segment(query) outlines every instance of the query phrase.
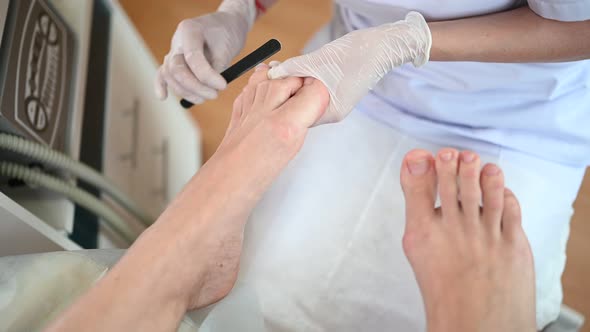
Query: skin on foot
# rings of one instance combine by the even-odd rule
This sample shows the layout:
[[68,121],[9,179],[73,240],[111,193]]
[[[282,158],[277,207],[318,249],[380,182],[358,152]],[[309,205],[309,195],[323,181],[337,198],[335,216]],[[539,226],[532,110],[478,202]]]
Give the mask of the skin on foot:
[[[481,169],[479,156],[472,152],[443,149],[434,158],[430,152],[422,150],[413,150],[406,155],[401,173],[401,181],[406,203],[406,226],[403,242],[404,251],[415,273],[423,298],[427,318],[428,332],[450,331],[535,331],[535,282],[533,260],[528,241],[522,228],[519,203],[511,191],[505,188],[502,170],[491,163]],[[437,191],[440,195],[441,207],[435,208]]]
[[[240,95],[235,101],[229,126],[217,151],[196,175],[197,185],[182,192],[176,200],[177,204],[168,209],[167,219],[180,220],[187,216],[191,217],[189,223],[194,224],[195,201],[213,211],[202,219],[215,221],[197,226],[199,234],[198,241],[185,241],[190,246],[197,245],[185,251],[200,254],[200,265],[204,267],[197,279],[200,283],[191,288],[196,290],[190,299],[190,309],[200,308],[220,300],[229,293],[237,279],[242,248],[244,227],[250,213],[269,186],[301,148],[309,128],[322,116],[329,104],[329,93],[321,82],[312,78],[291,77],[274,80],[268,80],[268,65],[259,65]],[[177,230],[181,227],[175,228],[173,237],[178,238]]]

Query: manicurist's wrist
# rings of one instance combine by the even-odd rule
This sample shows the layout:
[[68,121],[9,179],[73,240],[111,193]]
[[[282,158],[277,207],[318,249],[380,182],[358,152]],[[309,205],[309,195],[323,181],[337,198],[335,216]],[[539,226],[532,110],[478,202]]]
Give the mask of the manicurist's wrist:
[[432,45],[430,51],[430,60],[435,61],[456,61],[457,59],[455,55],[458,52],[453,51],[452,34],[449,24],[453,23],[445,21],[441,21],[439,22],[429,22],[428,25],[430,30],[432,41]]

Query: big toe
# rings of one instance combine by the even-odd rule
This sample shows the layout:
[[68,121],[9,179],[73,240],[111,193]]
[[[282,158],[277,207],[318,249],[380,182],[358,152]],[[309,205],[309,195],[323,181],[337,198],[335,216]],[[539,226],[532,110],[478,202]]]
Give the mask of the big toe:
[[434,168],[434,159],[430,152],[423,150],[413,150],[405,156],[402,167],[401,174],[401,183],[405,198],[407,226],[410,227],[415,223],[421,222],[434,216],[434,206],[436,198],[436,176]]

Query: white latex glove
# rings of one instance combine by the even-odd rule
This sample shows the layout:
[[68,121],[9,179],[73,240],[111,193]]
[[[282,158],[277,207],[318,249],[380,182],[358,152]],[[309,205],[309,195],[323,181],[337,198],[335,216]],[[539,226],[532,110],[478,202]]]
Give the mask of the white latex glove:
[[283,78],[288,76],[313,77],[322,81],[328,89],[331,98],[329,108],[315,125],[340,121],[349,114],[357,103],[388,73],[394,68],[411,61],[416,66],[421,66],[428,61],[432,42],[430,30],[423,16],[416,12],[410,12],[404,20],[371,28],[354,31],[334,41],[311,53],[290,59],[282,63],[271,63],[272,68],[268,74],[271,79]]
[[219,73],[229,65],[231,61],[243,48],[247,34],[254,22],[256,15],[256,8],[253,0],[224,0],[216,12],[195,18],[183,20],[178,26],[171,42],[171,48],[157,74],[155,85],[156,95],[162,100],[167,98],[167,87],[171,88],[175,94],[190,101],[195,104],[199,104],[208,99],[215,99],[219,91],[225,89],[227,83]]

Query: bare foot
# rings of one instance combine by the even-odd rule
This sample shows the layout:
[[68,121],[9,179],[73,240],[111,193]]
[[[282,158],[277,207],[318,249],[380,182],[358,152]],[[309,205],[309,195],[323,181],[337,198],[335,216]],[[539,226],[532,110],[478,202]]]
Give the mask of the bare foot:
[[[267,79],[268,66],[262,64],[254,73],[233,106],[232,117],[224,138],[215,154],[201,169],[191,182],[160,217],[164,229],[169,229],[171,240],[167,242],[162,240],[163,235],[161,231],[156,235],[164,245],[175,242],[187,244],[186,252],[198,254],[199,264],[193,264],[198,270],[184,275],[197,275],[198,284],[188,288],[195,290],[190,299],[190,309],[196,309],[218,301],[229,293],[237,278],[242,247],[244,226],[250,213],[262,195],[302,146],[308,130],[322,115],[329,103],[329,94],[321,82],[310,78],[306,79],[296,77],[274,80]],[[193,237],[198,234],[197,239],[183,239],[178,230]],[[188,224],[192,224],[195,229],[192,235]],[[177,226],[170,227],[171,222]]]
[[[535,282],[532,256],[528,242],[521,225],[520,205],[512,192],[504,187],[503,174],[497,166],[488,164],[480,172],[480,159],[475,153],[465,151],[460,153],[453,149],[442,149],[434,160],[431,153],[421,150],[414,150],[407,154],[401,173],[401,181],[406,201],[406,228],[403,240],[404,250],[415,273],[423,297],[427,318],[428,332],[451,331],[535,331]],[[437,182],[442,207],[435,209]],[[479,206],[483,198],[483,207]]]

